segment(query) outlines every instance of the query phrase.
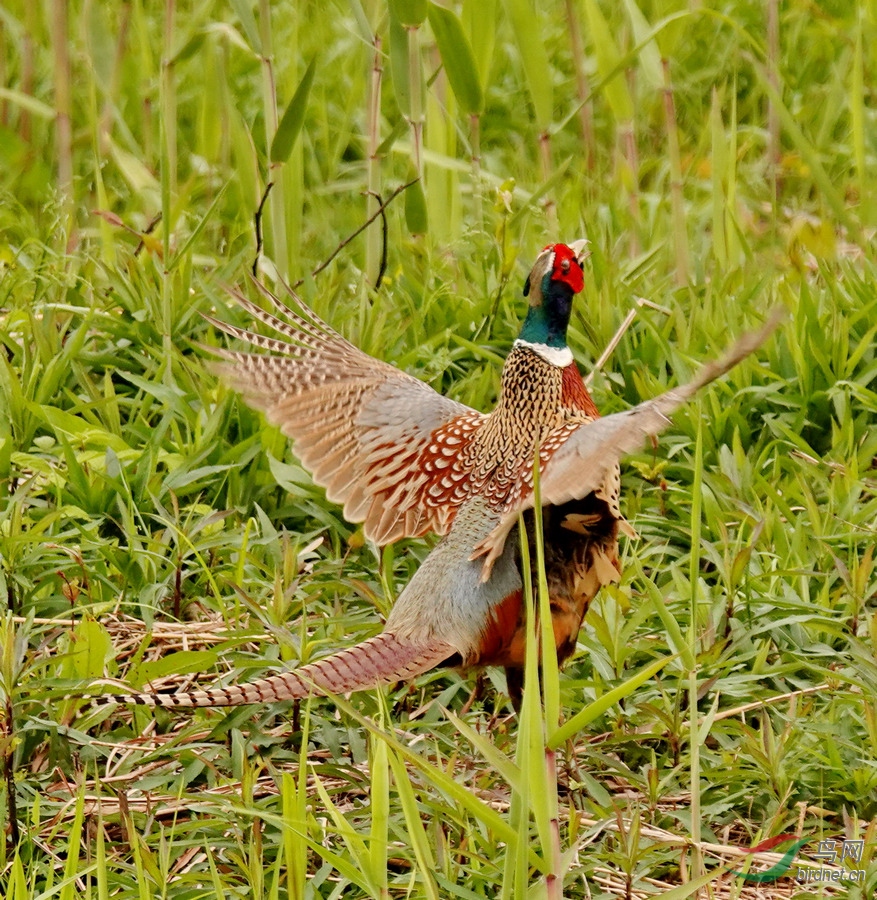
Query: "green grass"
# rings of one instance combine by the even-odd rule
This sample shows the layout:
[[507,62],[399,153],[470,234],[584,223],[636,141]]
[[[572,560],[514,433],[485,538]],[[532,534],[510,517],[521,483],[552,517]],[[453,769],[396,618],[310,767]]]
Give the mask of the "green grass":
[[[877,812],[877,351],[875,9],[867,4],[779,5],[776,41],[761,4],[549,3],[464,1],[454,21],[426,4],[195,2],[70,3],[10,0],[0,13],[0,583],[5,605],[0,626],[1,896],[8,897],[560,898],[670,896],[766,897],[790,888],[789,878],[753,888],[724,870],[745,867],[734,851],[787,832],[808,837],[808,860],[821,839],[865,839],[865,882],[847,887],[851,898],[874,895]],[[253,217],[270,178],[275,183],[263,208],[261,278],[286,272],[315,311],[361,347],[467,403],[487,410],[524,307],[519,288],[532,258],[547,241],[590,237],[593,252],[570,343],[587,370],[640,296],[663,308],[642,307],[592,387],[601,409],[616,412],[683,380],[779,302],[790,318],[762,350],[676,415],[670,432],[624,465],[624,508],[641,538],[624,544],[625,577],[594,602],[572,664],[528,694],[522,719],[512,718],[498,674],[430,673],[411,685],[298,706],[175,714],[96,708],[73,696],[109,676],[135,687],[252,679],[283,664],[296,665],[373,635],[432,543],[412,540],[378,553],[309,480],[284,438],[212,377],[201,345],[223,342],[199,312],[244,325],[222,285],[244,284],[257,252]],[[422,171],[423,182],[387,207],[387,265],[380,288],[381,222],[349,242],[319,276],[308,276],[365,221],[396,187]],[[824,883],[797,888],[799,897],[839,896]],[[376,33],[382,79],[373,104]]]

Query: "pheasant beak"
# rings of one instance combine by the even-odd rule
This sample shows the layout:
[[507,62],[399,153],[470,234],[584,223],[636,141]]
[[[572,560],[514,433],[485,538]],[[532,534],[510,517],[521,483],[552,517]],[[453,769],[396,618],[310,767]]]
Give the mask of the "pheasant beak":
[[577,261],[581,266],[587,258],[591,256],[591,252],[588,248],[591,242],[587,239],[580,239],[568,244],[569,247],[575,255]]

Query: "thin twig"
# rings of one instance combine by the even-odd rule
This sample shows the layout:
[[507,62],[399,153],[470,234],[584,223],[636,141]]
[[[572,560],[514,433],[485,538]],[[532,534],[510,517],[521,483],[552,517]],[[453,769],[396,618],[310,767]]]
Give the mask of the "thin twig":
[[590,387],[594,377],[603,367],[618,345],[639,311],[644,307],[648,307],[669,316],[671,311],[645,298],[635,297],[636,306],[630,310],[606,347],[584,380],[586,386]]
[[744,704],[735,708],[722,711],[714,717],[713,722],[743,715],[747,712],[783,702],[798,697],[830,690],[830,686],[827,682],[813,686],[793,691]]
[[[395,189],[386,201],[381,204],[374,214],[369,217],[365,222],[339,244],[329,257],[325,260],[311,272],[311,278],[315,277],[328,266],[341,251],[379,217],[384,215],[384,212],[397,196],[415,184],[420,178],[416,178]],[[303,284],[305,278],[301,278],[289,287],[294,290]],[[382,262],[381,275],[386,263],[386,248],[385,246]]]
[[255,255],[252,266],[252,273],[255,278],[257,276],[258,262],[263,246],[263,240],[262,219],[264,207],[270,192],[274,185],[274,181],[269,181],[266,186],[255,214],[254,219],[257,243]]
[[162,219],[162,212],[158,211],[152,218],[140,235],[140,239],[134,251],[134,257],[138,256],[146,247],[145,237],[153,233],[155,229]]
[[378,193],[373,195],[379,204],[377,212],[380,214],[382,226],[381,233],[381,255],[379,267],[374,284],[374,290],[377,291],[380,287],[384,275],[386,271],[388,258],[388,222],[381,195]]

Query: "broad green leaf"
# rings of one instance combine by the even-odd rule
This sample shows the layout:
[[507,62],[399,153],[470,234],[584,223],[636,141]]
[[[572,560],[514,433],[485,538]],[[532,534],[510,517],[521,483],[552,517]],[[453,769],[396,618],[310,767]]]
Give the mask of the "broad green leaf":
[[262,43],[258,26],[252,12],[251,5],[249,0],[231,0],[231,5],[240,20],[243,29],[250,44],[252,50],[257,54],[261,54],[262,50]]
[[29,404],[32,408],[39,409],[41,415],[48,424],[52,427],[59,439],[63,436],[68,436],[90,446],[108,447],[119,453],[130,452],[132,448],[128,446],[124,439],[93,424],[78,416],[51,406],[44,405],[37,407],[33,404]]
[[429,3],[429,19],[449,81],[463,113],[470,115],[480,114],[483,110],[483,95],[474,56],[459,19],[450,9]]
[[576,714],[550,736],[547,744],[552,749],[557,749],[567,740],[616,703],[630,694],[664,668],[668,663],[677,658],[677,654],[656,660],[649,665],[644,667],[625,682],[591,703]]
[[49,105],[35,98],[24,92],[3,87],[0,87],[0,99],[8,100],[15,104],[22,109],[45,120],[53,120],[56,116],[55,110]]
[[111,138],[107,137],[110,153],[116,165],[134,194],[145,194],[153,197],[156,202],[160,191],[160,185],[158,180],[139,158],[118,146]]
[[497,25],[498,0],[463,0],[462,20],[476,63],[481,86],[485,89],[488,84],[494,53]]
[[390,42],[389,57],[393,88],[397,103],[402,114],[406,119],[410,118],[412,108],[409,69],[408,40],[408,33],[406,29],[392,13],[391,7],[389,30]]
[[362,5],[361,0],[348,0],[351,12],[355,21],[360,39],[366,44],[372,44],[374,39],[373,31]]
[[286,109],[282,117],[271,143],[270,158],[273,163],[279,163],[286,162],[292,150],[303,124],[309,96],[315,73],[316,57],[309,64],[304,75]]
[[416,28],[422,25],[427,16],[429,3],[428,0],[390,0],[389,4],[390,8],[391,14],[401,25],[407,28]]
[[229,132],[235,176],[239,186],[238,190],[243,200],[255,208],[258,204],[262,188],[260,179],[259,158],[250,129],[240,112],[231,106],[227,111],[227,125]]
[[392,751],[389,755],[389,761],[406,824],[408,834],[419,868],[424,890],[429,900],[439,900],[438,888],[435,881],[436,863],[424,826],[425,824],[421,815],[409,775],[402,760]]
[[651,89],[656,91],[662,89],[663,79],[661,57],[656,37],[652,37],[653,30],[638,6],[635,0],[623,0],[628,15],[636,44],[641,46],[639,57],[641,67]]
[[[184,464],[170,470],[162,485],[162,494],[167,490],[176,491],[199,480],[207,478],[213,474],[235,468],[235,464],[227,464],[189,468]],[[165,461],[164,456],[161,461]]]
[[204,35],[215,35],[220,37],[232,46],[244,52],[250,56],[254,55],[253,49],[247,42],[238,29],[229,24],[225,23],[214,22],[206,25],[203,29]]
[[586,13],[590,30],[591,43],[596,56],[598,73],[601,78],[610,78],[603,86],[603,90],[617,123],[628,122],[633,119],[633,102],[622,71],[618,70],[618,63],[621,55],[607,22],[596,0],[584,0]]
[[113,647],[109,634],[100,622],[88,616],[78,622],[70,635],[70,652],[65,662],[69,661],[69,670],[65,664],[64,676],[86,681],[103,676],[105,660],[113,656]]
[[[410,233],[414,235],[425,234],[428,230],[428,217],[426,201],[422,179],[412,184],[405,192],[405,208],[406,224]],[[409,173],[409,179],[414,178],[413,166]]]
[[710,711],[702,718],[696,730],[696,745],[699,746],[703,745],[708,737],[716,716],[720,699],[720,693],[716,692]]
[[404,118],[399,117],[387,136],[378,146],[376,152],[376,156],[381,157],[385,156],[393,149],[394,145],[402,135],[406,133],[408,129],[408,124]]
[[199,30],[192,35],[183,45],[177,53],[173,56],[172,61],[175,65],[181,64],[193,57],[201,50],[208,34],[208,30]]
[[20,848],[16,848],[16,850],[11,869],[11,873],[7,877],[7,900],[30,900],[32,894],[27,885],[25,874],[19,853]]
[[217,651],[194,651],[180,650],[154,660],[145,661],[138,666],[136,672],[131,674],[131,681],[135,684],[145,684],[157,679],[173,675],[193,674],[202,673],[216,665]]
[[549,129],[553,116],[553,93],[551,75],[551,68],[540,27],[541,19],[534,11],[529,0],[508,0],[506,7],[512,26],[524,69],[528,89],[534,109],[537,126],[544,132]]

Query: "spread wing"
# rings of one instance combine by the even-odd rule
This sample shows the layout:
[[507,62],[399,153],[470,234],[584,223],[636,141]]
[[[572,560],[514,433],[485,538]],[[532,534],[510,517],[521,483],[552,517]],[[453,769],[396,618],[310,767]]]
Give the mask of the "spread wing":
[[274,316],[233,290],[232,295],[246,311],[287,339],[268,337],[205,316],[215,327],[264,351],[268,354],[207,348],[224,360],[214,366],[224,380],[295,442],[296,454],[331,501],[342,504],[347,520],[364,523],[365,535],[380,545],[433,531],[446,533],[458,506],[438,503],[429,492],[432,477],[423,469],[422,458],[453,449],[443,445],[441,435],[467,436],[477,430],[486,416],[441,395],[421,381],[359,350],[324,323],[290,291],[298,311],[289,308],[262,285],[257,285],[279,314]]
[[[561,444],[543,464],[540,473],[540,491],[542,505],[559,505],[585,496],[602,488],[612,470],[623,456],[640,448],[648,437],[663,432],[670,423],[669,416],[703,387],[726,373],[759,347],[776,328],[784,316],[784,310],[776,309],[761,330],[744,335],[723,358],[705,365],[693,380],[623,412],[610,415],[581,425]],[[494,560],[501,555],[506,537],[522,511],[534,507],[533,492],[528,492],[513,506],[505,510],[499,524],[476,548],[472,558],[484,557],[482,578],[489,578]]]

